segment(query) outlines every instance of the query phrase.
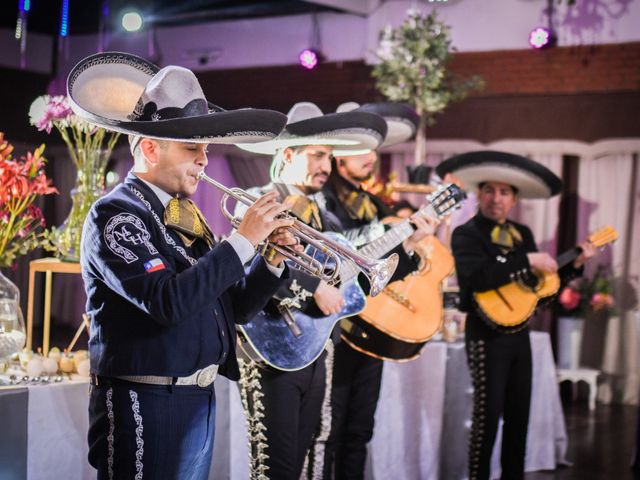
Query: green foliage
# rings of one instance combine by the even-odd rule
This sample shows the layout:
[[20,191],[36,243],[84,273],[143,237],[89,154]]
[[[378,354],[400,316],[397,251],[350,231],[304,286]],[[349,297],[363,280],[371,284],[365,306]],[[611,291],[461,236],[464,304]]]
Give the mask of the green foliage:
[[478,75],[465,79],[456,78],[448,70],[448,65],[452,57],[452,50],[449,27],[438,19],[435,10],[426,16],[417,10],[412,9],[407,12],[407,18],[398,28],[394,29],[388,26],[381,31],[379,45],[375,55],[382,61],[373,68],[373,75],[376,80],[376,85],[380,92],[391,101],[408,102],[422,115],[426,117],[427,124],[433,124],[435,115],[443,111],[449,103],[465,98],[470,90],[483,88],[484,82]]

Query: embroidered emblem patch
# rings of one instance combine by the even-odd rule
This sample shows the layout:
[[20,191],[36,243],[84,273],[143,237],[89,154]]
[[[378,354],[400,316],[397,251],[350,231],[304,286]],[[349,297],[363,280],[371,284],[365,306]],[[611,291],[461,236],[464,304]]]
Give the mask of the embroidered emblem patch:
[[294,307],[300,309],[302,308],[302,304],[299,302],[304,302],[307,298],[313,295],[312,293],[305,289],[300,286],[294,278],[292,283],[289,288],[294,294],[294,297],[289,297],[285,298],[279,302],[280,306],[289,308]]
[[144,263],[144,267],[147,272],[148,273],[149,273],[160,270],[165,269],[165,266],[162,260],[158,258],[156,258]]
[[149,242],[150,234],[141,219],[134,215],[130,214],[119,214],[109,219],[103,232],[106,243],[110,250],[125,260],[128,264],[138,260],[138,256],[134,254],[130,247],[141,245],[145,245],[150,254],[154,255],[158,254],[157,249]]

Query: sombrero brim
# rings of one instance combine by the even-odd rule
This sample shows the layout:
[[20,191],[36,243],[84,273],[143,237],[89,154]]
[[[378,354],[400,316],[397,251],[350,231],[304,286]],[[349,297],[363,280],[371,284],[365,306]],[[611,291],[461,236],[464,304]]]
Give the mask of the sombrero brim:
[[272,140],[260,143],[250,144],[237,144],[240,148],[255,153],[273,155],[277,150],[288,147],[307,145],[318,145],[337,146],[341,148],[364,149],[369,150],[378,148],[386,135],[387,129],[386,121],[373,113],[353,111],[349,112],[328,114],[288,124],[280,135]]
[[225,111],[214,111],[206,115],[168,119],[155,121],[131,121],[128,117],[133,111],[146,85],[159,70],[157,66],[135,55],[117,52],[110,52],[89,56],[76,65],[68,75],[67,90],[72,109],[79,117],[94,125],[110,130],[130,135],[138,135],[153,138],[186,142],[227,144],[259,142],[275,138],[281,131],[286,122],[286,115],[272,110],[244,109]]
[[[383,142],[380,147],[390,146],[412,140],[415,136],[419,123],[419,117],[415,111],[407,104],[391,102],[382,102],[365,104],[357,108],[354,112],[364,112],[373,113],[383,118],[387,125],[387,133]],[[344,148],[340,147],[334,150],[334,156],[348,155],[352,155],[369,152],[366,148],[355,152],[353,148]]]
[[552,172],[542,165],[525,157],[504,152],[490,151],[476,151],[455,156],[444,161],[436,167],[437,174],[443,178],[448,172],[461,180],[466,190],[470,191],[478,188],[481,183],[490,181],[504,183],[511,185],[518,189],[518,195],[523,198],[549,198],[559,193],[562,189],[562,181]]

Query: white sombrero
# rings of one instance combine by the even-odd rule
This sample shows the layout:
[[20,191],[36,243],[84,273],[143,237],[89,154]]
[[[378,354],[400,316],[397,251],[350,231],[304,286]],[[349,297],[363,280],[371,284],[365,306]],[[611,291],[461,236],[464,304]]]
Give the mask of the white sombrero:
[[309,145],[344,146],[349,145],[355,148],[374,149],[381,144],[387,132],[387,126],[384,120],[376,114],[365,112],[346,112],[327,114],[323,114],[319,107],[310,102],[301,102],[295,104],[287,115],[288,120],[285,128],[280,135],[272,140],[253,144],[237,144],[240,148],[255,153],[274,155],[281,148]]
[[161,69],[146,60],[131,54],[115,52],[107,52],[89,56],[78,63],[68,75],[67,90],[72,110],[80,117],[90,123],[106,129],[130,135],[186,142],[228,144],[258,142],[271,139],[280,133],[287,119],[283,114],[271,110],[245,109],[227,111],[207,101],[196,77],[190,70],[177,66],[168,66]]
[[[361,105],[355,102],[348,102],[339,106],[337,112],[365,112],[377,114],[383,118],[387,124],[387,133],[383,142],[380,147],[388,146],[408,141],[414,138],[418,128],[419,122],[419,116],[408,104],[391,102],[387,102],[369,103]],[[339,147],[334,149],[334,156],[363,154],[370,150],[364,149],[358,149],[351,146]]]
[[454,156],[440,163],[436,168],[437,174],[443,178],[449,172],[462,181],[465,189],[469,191],[476,189],[484,182],[498,182],[507,184],[517,188],[519,197],[526,198],[548,198],[557,194],[562,190],[562,181],[546,167],[528,158],[506,152],[490,151],[476,151]]

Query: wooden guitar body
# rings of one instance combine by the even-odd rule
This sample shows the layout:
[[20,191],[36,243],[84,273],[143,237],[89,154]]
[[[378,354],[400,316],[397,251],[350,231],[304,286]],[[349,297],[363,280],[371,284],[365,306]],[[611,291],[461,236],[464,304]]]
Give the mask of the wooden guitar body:
[[442,293],[441,288],[443,279],[453,272],[454,260],[448,249],[436,237],[428,237],[421,242],[417,251],[422,259],[419,270],[402,280],[391,283],[377,297],[368,297],[366,307],[359,315],[360,319],[348,319],[354,326],[343,321],[343,339],[356,349],[377,358],[399,361],[406,361],[417,357],[423,345],[441,328],[443,319]]
[[519,282],[512,282],[496,289],[474,294],[475,300],[482,312],[496,324],[503,327],[515,327],[525,322],[534,312],[540,299],[549,297],[557,293],[560,287],[560,280],[559,275],[555,274],[543,274],[538,276],[539,283],[533,289]]
[[[548,274],[537,272],[529,278],[522,278],[518,281],[512,282],[492,290],[474,293],[474,297],[480,312],[485,318],[499,327],[519,327],[527,321],[537,307],[539,300],[555,295],[561,287],[560,277],[556,273]],[[605,226],[589,235],[588,241],[598,248],[616,240],[618,235],[616,230],[609,226]],[[579,248],[574,248],[558,256],[557,261],[559,269],[576,259],[580,252]]]

